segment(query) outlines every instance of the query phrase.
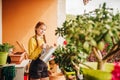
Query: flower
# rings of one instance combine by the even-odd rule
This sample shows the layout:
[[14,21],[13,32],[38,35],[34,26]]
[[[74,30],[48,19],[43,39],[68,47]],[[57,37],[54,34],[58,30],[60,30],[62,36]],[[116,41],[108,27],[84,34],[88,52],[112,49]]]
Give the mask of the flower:
[[67,45],[67,41],[66,40],[62,43],[65,45]]
[[115,63],[114,66],[114,70],[112,72],[112,80],[120,80],[120,63]]

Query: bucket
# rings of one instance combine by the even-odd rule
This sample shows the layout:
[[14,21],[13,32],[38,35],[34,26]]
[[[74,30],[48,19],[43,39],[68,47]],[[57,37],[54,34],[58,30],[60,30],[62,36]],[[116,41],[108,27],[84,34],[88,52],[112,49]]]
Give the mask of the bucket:
[[24,75],[24,80],[28,80],[28,76],[26,75]]
[[24,75],[24,80],[28,80],[29,75],[27,75],[29,74],[25,72]]
[[6,52],[0,52],[0,65],[2,65],[6,64],[7,60],[8,53]]

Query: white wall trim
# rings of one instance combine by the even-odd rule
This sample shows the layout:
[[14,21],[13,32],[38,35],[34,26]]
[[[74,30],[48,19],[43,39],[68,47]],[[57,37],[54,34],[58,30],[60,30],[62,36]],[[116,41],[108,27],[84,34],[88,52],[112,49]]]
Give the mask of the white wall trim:
[[66,0],[58,0],[58,4],[57,2],[58,6],[57,11],[57,26],[60,27],[62,25],[66,18]]
[[2,0],[0,0],[0,43],[2,43]]
[[[57,27],[62,27],[62,25],[66,18],[66,0],[58,0],[58,1],[57,5],[58,4],[57,8],[58,6],[57,11]],[[62,44],[64,40],[62,37],[58,37],[57,40],[57,45],[62,45]]]

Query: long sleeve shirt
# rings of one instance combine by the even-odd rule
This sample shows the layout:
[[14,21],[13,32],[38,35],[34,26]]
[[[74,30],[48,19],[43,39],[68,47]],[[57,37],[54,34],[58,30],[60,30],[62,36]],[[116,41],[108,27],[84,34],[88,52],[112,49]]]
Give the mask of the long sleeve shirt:
[[36,60],[34,59],[38,58],[40,53],[41,53],[42,49],[40,46],[44,43],[44,39],[42,38],[38,40],[38,45],[37,47],[37,42],[35,38],[35,36],[34,36],[29,39],[28,48],[28,55],[29,59]]

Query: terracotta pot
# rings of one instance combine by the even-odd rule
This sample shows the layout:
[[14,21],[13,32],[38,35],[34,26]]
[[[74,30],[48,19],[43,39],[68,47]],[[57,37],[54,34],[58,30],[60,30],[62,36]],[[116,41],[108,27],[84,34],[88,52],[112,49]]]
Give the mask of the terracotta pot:
[[49,80],[66,80],[65,76],[61,73],[55,73],[49,76]]
[[13,63],[20,64],[25,58],[25,53],[27,52],[17,52],[15,53],[10,55],[11,63]]

